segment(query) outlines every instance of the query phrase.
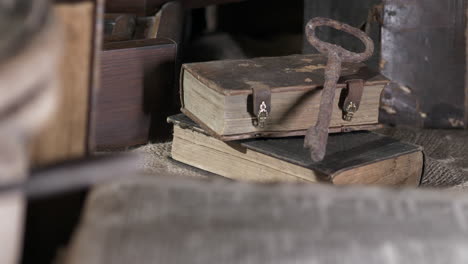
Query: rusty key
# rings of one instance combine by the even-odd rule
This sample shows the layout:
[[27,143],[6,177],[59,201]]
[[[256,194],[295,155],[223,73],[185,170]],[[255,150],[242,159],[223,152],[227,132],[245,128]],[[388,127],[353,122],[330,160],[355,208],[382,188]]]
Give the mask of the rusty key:
[[[318,17],[310,20],[306,26],[306,35],[309,43],[317,49],[320,53],[328,56],[328,60],[325,72],[325,83],[322,93],[317,123],[308,130],[305,138],[304,147],[310,149],[311,155],[311,159],[315,162],[321,161],[325,156],[329,130],[332,114],[336,86],[341,73],[341,66],[342,62],[347,62],[358,63],[367,60],[373,53],[374,49],[374,45],[371,39],[362,31],[349,25],[334,20]],[[319,40],[315,34],[315,29],[320,26],[328,26],[343,31],[352,35],[361,40],[365,46],[365,51],[361,53],[355,53],[347,50],[337,45]]]

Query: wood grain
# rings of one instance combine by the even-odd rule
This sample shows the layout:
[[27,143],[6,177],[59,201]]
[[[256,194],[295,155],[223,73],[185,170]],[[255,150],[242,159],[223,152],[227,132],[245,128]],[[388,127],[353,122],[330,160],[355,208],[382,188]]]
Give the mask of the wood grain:
[[466,97],[466,50],[467,44],[466,37],[467,27],[466,20],[467,0],[453,0],[439,1],[435,0],[404,2],[397,0],[389,0],[385,2],[384,15],[384,24],[382,28],[382,50],[381,71],[396,84],[388,88],[382,99],[386,111],[382,111],[382,121],[394,125],[403,125],[415,127],[440,128],[464,128],[468,106]]
[[[174,77],[174,62],[176,55],[176,46],[172,41],[161,39],[149,39],[110,43],[106,44],[101,54],[102,61],[101,70],[101,86],[96,96],[96,100],[93,104],[92,109],[94,134],[92,149],[96,150],[100,149],[117,148],[147,143],[150,138],[150,134],[156,136],[167,133],[169,129],[165,122],[165,118],[169,113],[169,106]],[[150,131],[152,122],[158,124],[154,131]]]
[[34,145],[32,153],[32,161],[35,166],[40,166],[55,162],[79,157],[85,155],[87,150],[88,106],[89,102],[91,78],[93,44],[95,5],[92,1],[80,1],[82,2],[64,3],[59,3],[54,5],[54,11],[64,31],[64,55],[62,59],[60,70],[61,72],[60,84],[59,111],[56,112],[48,126],[41,133]]
[[[177,91],[179,86],[176,78],[179,74],[180,62],[177,55],[183,32],[183,11],[180,3],[172,2],[164,5],[156,15],[145,17],[137,17],[137,30],[133,40],[104,43],[102,54],[102,65],[100,74],[101,86],[93,101],[91,113],[93,117],[91,126],[93,131],[90,140],[91,150],[113,149],[143,144],[153,139],[158,140],[170,138],[170,126],[165,122],[166,117],[178,111],[177,103],[178,99]],[[147,1],[146,4],[150,4],[156,1]],[[142,2],[136,1],[132,4],[137,4]],[[117,1],[108,4],[117,4]]]

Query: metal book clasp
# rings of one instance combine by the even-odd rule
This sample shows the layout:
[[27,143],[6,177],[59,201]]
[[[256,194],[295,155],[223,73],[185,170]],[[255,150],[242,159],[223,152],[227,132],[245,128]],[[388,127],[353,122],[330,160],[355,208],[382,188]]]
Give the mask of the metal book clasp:
[[266,127],[265,126],[265,124],[269,114],[267,110],[267,106],[265,102],[266,101],[262,101],[261,105],[260,103],[260,108],[257,116],[257,120],[258,124],[256,124],[262,128]]

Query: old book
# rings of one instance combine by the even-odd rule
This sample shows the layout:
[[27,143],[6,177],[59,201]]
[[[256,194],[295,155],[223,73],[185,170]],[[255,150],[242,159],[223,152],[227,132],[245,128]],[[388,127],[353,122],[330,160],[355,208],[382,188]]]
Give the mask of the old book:
[[[220,61],[187,64],[183,65],[183,71],[181,75],[181,90],[182,112],[198,123],[210,134],[224,141],[264,136],[287,136],[304,135],[306,130],[316,123],[324,79],[324,70],[328,59],[321,55],[292,55],[292,56]],[[378,122],[380,95],[388,80],[380,74],[373,72],[363,64],[343,63],[342,74],[337,88],[330,131],[337,132],[355,130],[376,126]],[[348,90],[347,82],[355,79],[363,81],[362,96],[360,100],[360,108],[354,115],[351,121],[344,120],[342,102]],[[269,90],[271,104],[267,122],[263,128],[255,125],[253,90]]]
[[397,141],[389,137],[372,132],[363,131],[330,135],[325,158],[322,162],[315,163],[311,162],[308,151],[303,148],[304,137],[299,137],[264,139],[251,139],[228,142],[224,142],[208,135],[205,131],[184,115],[175,115],[167,120],[174,124],[174,136],[172,148],[172,158],[176,160],[190,165],[231,179],[261,182],[330,182],[334,184],[366,184],[408,186],[419,186],[423,165],[423,156],[421,147]]

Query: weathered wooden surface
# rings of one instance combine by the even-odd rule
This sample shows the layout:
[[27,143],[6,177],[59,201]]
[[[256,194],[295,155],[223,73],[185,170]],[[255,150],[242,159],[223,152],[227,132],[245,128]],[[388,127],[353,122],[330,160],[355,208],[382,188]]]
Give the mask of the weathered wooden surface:
[[34,144],[31,158],[35,167],[56,162],[85,156],[88,150],[87,146],[89,118],[89,106],[94,86],[94,72],[97,61],[95,54],[95,42],[99,31],[96,27],[95,18],[100,10],[100,1],[85,1],[60,1],[54,4],[54,12],[57,16],[57,20],[63,29],[64,35],[64,54],[61,60],[60,73],[59,109],[50,120],[48,125],[37,138]]
[[186,181],[169,174],[170,179],[155,177],[142,177],[97,188],[90,196],[79,228],[67,253],[67,264],[84,263],[168,263],[254,263],[258,264],[287,263],[385,263],[391,260],[403,264],[421,264],[466,263],[468,242],[467,221],[468,198],[466,193],[443,193],[439,191],[405,190],[394,190],[356,187],[348,188],[317,185],[271,185],[263,186],[234,183]]
[[[128,27],[134,26],[132,40],[104,42],[102,54],[102,65],[100,73],[101,86],[95,97],[91,108],[92,122],[92,135],[90,139],[91,149],[96,150],[127,147],[146,143],[153,139],[169,138],[170,128],[165,121],[166,117],[178,111],[178,80],[180,65],[179,52],[182,40],[183,30],[183,10],[181,4],[176,2],[171,2],[162,6],[159,11],[151,16],[134,17],[135,23],[126,23]],[[132,15],[118,14],[123,17],[131,18]]]
[[[164,126],[168,129],[164,119],[170,109],[166,107],[171,100],[174,83],[174,66],[177,48],[172,41],[164,39],[147,39],[130,41],[107,43],[101,53],[102,60],[101,71],[101,85],[91,108],[92,114],[95,118],[92,124],[94,136],[91,140],[93,150],[111,148],[116,148],[147,143],[151,134],[156,135],[163,132]],[[151,121],[163,125],[156,128],[160,131],[151,131]]]
[[466,48],[468,47],[466,39],[467,23],[466,25],[467,2],[463,0],[429,1],[423,0],[415,1],[385,0],[384,23],[382,30],[382,57],[381,64],[382,72],[395,83],[386,92],[383,97],[382,122],[420,127],[441,128],[459,128],[468,127],[468,89],[466,73]]

